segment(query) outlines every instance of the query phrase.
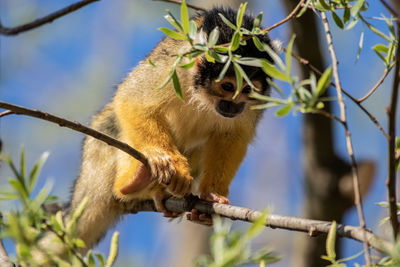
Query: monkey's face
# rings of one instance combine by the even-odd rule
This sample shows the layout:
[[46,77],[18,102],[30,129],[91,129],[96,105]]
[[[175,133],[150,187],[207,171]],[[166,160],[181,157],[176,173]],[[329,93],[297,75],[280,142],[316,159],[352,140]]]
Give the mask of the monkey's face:
[[[207,106],[208,109],[212,109],[218,114],[226,118],[233,118],[243,113],[250,105],[253,100],[248,96],[251,92],[251,87],[244,80],[242,87],[239,94],[234,96],[238,89],[237,87],[236,78],[231,76],[226,76],[220,82],[212,81],[206,87],[200,88],[201,100],[202,104]],[[261,82],[257,80],[253,80],[252,82],[256,88],[260,88],[263,86]]]

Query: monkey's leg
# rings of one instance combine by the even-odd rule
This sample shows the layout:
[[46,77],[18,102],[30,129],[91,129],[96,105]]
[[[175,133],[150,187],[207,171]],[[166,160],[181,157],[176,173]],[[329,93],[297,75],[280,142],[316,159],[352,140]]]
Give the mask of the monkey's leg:
[[[199,189],[199,194],[200,198],[208,201],[226,204],[230,203],[227,197],[229,191],[229,186],[236,172],[246,153],[248,144],[250,140],[233,132],[221,135],[211,137],[206,144],[204,153],[204,162]],[[187,216],[189,220],[209,225],[212,218],[209,216],[205,216],[192,211],[193,212]]]

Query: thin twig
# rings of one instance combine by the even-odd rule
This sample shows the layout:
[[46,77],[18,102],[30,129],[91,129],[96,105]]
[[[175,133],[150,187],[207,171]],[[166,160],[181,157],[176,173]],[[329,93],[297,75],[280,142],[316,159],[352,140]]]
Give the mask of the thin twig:
[[[184,198],[170,198],[165,201],[165,207],[170,211],[179,213],[188,212],[195,209],[202,213],[211,215],[216,214],[235,220],[247,221],[250,222],[256,220],[261,214],[261,212],[247,208],[224,204],[209,202],[201,200],[191,195]],[[267,220],[266,226],[274,229],[276,228],[311,233],[315,236],[321,233],[325,234],[329,232],[331,222],[307,219],[295,217],[284,216],[273,214],[269,214]],[[361,242],[365,241],[373,248],[381,252],[388,254],[393,250],[393,244],[373,234],[372,231],[358,227],[338,224],[337,229],[337,235],[343,237],[353,239]],[[136,203],[125,212],[136,213],[143,211],[157,211],[152,200],[143,200]]]
[[[376,117],[371,114],[362,104],[358,102],[358,100],[345,90],[341,88],[343,93],[353,101],[370,119],[377,127],[382,133],[385,137],[388,140],[388,136],[386,132],[376,118]],[[306,59],[292,52],[292,57],[293,57],[302,64],[303,64],[309,68],[309,69],[321,77],[322,74],[323,73]],[[335,83],[331,82],[332,86],[336,87]],[[282,47],[282,48],[286,53],[286,48]]]
[[[360,192],[360,187],[357,166],[353,150],[350,132],[347,124],[346,115],[346,107],[344,103],[339,75],[338,70],[338,63],[333,45],[332,38],[327,18],[325,12],[321,12],[321,15],[330,54],[332,62],[333,76],[335,81],[337,94],[338,98],[338,102],[340,107],[340,117],[343,122],[342,124],[345,130],[346,134],[346,143],[349,156],[351,160],[351,165],[353,181],[353,185],[355,197],[355,204],[357,208],[360,223],[360,227],[365,230],[366,226],[362,205],[362,198]],[[370,252],[369,252],[367,236],[365,231],[363,236],[365,257],[367,266],[371,266]]]
[[338,117],[332,113],[326,111],[322,109],[318,109],[320,110],[315,110],[314,113],[319,114],[333,120],[335,120],[340,123],[343,124],[343,121]]
[[361,103],[370,97],[376,90],[384,81],[390,72],[393,67],[393,66],[388,67],[390,68],[385,69],[384,73],[380,79],[375,85],[374,87],[370,89],[370,91],[363,97],[356,100],[358,101],[356,102]]
[[10,110],[7,110],[0,113],[0,118],[5,116],[13,114],[14,112]]
[[147,160],[143,154],[127,144],[109,136],[105,134],[83,125],[77,122],[70,121],[63,118],[58,117],[54,115],[37,110],[27,108],[0,101],[0,108],[7,109],[13,111],[17,115],[25,115],[37,118],[51,122],[57,124],[62,127],[66,127],[93,137],[121,150],[132,156],[141,162],[145,165],[148,166]]
[[[194,4],[186,3],[187,6],[193,9],[198,10],[204,11],[208,10],[206,8],[195,5]],[[152,0],[155,1],[160,1],[172,3],[177,4],[182,4],[182,1],[176,0]]]
[[[388,142],[388,179],[387,183],[390,218],[393,230],[394,239],[397,239],[397,236],[400,230],[400,227],[397,215],[396,185],[396,146],[395,142],[396,132],[396,116],[398,100],[399,91],[400,75],[400,55],[399,44],[396,49],[395,65],[395,69],[393,81],[392,92],[390,106],[388,109],[388,133],[389,137]],[[397,26],[397,38],[399,43],[400,39],[400,24],[398,21]]]
[[13,27],[5,27],[0,23],[0,34],[12,36],[10,35],[16,35],[23,32],[39,27],[45,24],[50,23],[56,19],[73,12],[93,2],[100,1],[98,0],[83,0],[81,1],[73,4],[41,18],[39,18],[33,21],[19,26]]
[[262,31],[266,33],[267,33],[271,31],[273,29],[285,23],[294,17],[302,6],[304,4],[305,0],[301,0],[288,16],[284,19],[267,28]]

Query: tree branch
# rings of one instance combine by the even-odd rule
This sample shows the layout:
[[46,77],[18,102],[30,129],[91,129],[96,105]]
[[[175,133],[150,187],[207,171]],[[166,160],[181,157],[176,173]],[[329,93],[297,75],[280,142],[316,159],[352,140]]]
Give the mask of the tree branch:
[[288,16],[284,19],[267,28],[262,31],[265,33],[267,33],[273,29],[285,23],[294,17],[302,6],[304,4],[305,0],[301,0]]
[[111,146],[115,147],[125,152],[141,162],[146,166],[148,166],[147,160],[143,154],[135,149],[131,147],[127,144],[118,140],[98,131],[83,125],[77,122],[70,121],[60,117],[47,113],[37,110],[30,109],[23,107],[0,101],[0,108],[8,109],[17,115],[25,115],[37,118],[51,122],[57,124],[62,127],[66,127],[78,132],[80,132],[95,138],[104,142]]
[[[351,136],[347,123],[346,116],[346,107],[344,103],[343,98],[341,84],[338,71],[338,63],[333,45],[332,38],[328,21],[325,12],[321,12],[321,16],[324,28],[329,51],[332,61],[333,75],[335,82],[338,99],[340,110],[340,117],[343,122],[342,124],[345,130],[346,136],[346,143],[349,156],[351,160],[351,165],[353,181],[353,185],[355,197],[355,202],[357,209],[360,223],[360,227],[365,230],[366,226],[362,205],[362,198],[360,192],[360,186],[357,167],[352,145]],[[371,266],[371,262],[370,255],[368,247],[368,241],[365,231],[363,235],[365,257],[367,266]]]
[[375,85],[375,86],[371,88],[369,92],[363,97],[358,99],[357,100],[358,103],[361,103],[370,97],[376,90],[384,81],[390,72],[393,67],[392,65],[391,67],[390,67],[386,69],[385,70],[382,76]]
[[[209,202],[201,200],[197,197],[191,195],[184,198],[177,198],[171,197],[165,201],[165,207],[170,211],[179,213],[188,212],[195,209],[202,213],[211,215],[216,214],[230,219],[251,222],[257,219],[261,214],[261,212],[247,208],[224,204]],[[321,233],[327,234],[331,226],[331,222],[278,215],[270,213],[267,219],[266,226],[274,229],[276,228],[294,231],[306,232],[311,236],[315,236]],[[389,242],[373,234],[372,231],[358,227],[338,224],[337,229],[337,235],[343,237],[353,239],[360,242],[364,241],[373,248],[381,252],[388,254],[393,250],[393,245]],[[137,202],[126,210],[127,213],[137,213],[143,211],[157,211],[152,200],[143,200]]]
[[41,18],[39,18],[33,21],[19,26],[13,27],[5,27],[0,23],[0,34],[11,36],[12,35],[16,35],[23,32],[39,27],[45,24],[50,23],[56,19],[73,12],[91,3],[100,0],[83,0],[81,1],[73,4]]
[[[400,227],[397,215],[396,185],[396,146],[395,142],[396,134],[396,117],[398,98],[399,93],[400,73],[400,54],[399,45],[397,45],[395,61],[395,69],[393,81],[392,92],[390,106],[388,109],[388,136],[389,134],[388,143],[388,179],[387,183],[388,191],[388,197],[390,217],[391,222],[393,230],[393,235],[396,240],[397,236],[400,230]],[[398,21],[397,26],[397,39],[399,44],[400,38],[400,24]]]

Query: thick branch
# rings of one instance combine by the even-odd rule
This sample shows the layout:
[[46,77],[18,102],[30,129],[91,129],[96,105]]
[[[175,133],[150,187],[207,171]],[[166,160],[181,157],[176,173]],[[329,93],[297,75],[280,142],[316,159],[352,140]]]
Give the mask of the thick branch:
[[[353,181],[353,185],[355,198],[355,202],[357,209],[360,223],[360,227],[365,230],[366,226],[362,205],[362,198],[360,192],[360,186],[357,167],[352,145],[351,136],[347,123],[346,114],[346,109],[343,98],[341,84],[338,71],[338,63],[333,45],[332,37],[329,26],[327,18],[325,12],[321,12],[321,15],[328,47],[332,62],[333,75],[335,82],[338,99],[340,110],[340,117],[343,122],[342,124],[345,130],[346,136],[346,143],[349,156],[351,160],[351,165]],[[368,247],[366,232],[364,232],[363,235],[365,257],[367,266],[371,265],[370,255]]]
[[100,0],[83,0],[81,1],[73,4],[41,18],[39,18],[33,21],[19,26],[13,27],[5,27],[0,23],[0,34],[12,36],[10,35],[16,35],[23,32],[39,27],[45,24],[50,23],[56,19],[73,12],[91,3]]
[[[189,196],[183,199],[170,198],[165,201],[165,207],[170,211],[179,213],[188,212],[196,208],[199,212],[210,215],[217,214],[231,219],[251,222],[257,219],[261,214],[261,212],[246,208],[231,205],[215,203],[199,200],[197,197]],[[331,222],[293,217],[270,214],[267,219],[266,226],[270,227],[295,231],[306,232],[313,236],[321,233],[325,234],[329,232]],[[389,242],[373,234],[371,231],[358,227],[343,225],[339,224],[337,228],[337,235],[343,237],[353,239],[362,243],[365,239],[369,246],[381,252],[388,254],[392,251],[393,245]],[[138,202],[126,212],[135,213],[142,211],[156,211],[153,200],[145,200]]]
[[[396,148],[395,144],[396,130],[396,117],[398,98],[399,93],[400,73],[400,55],[399,44],[397,47],[395,62],[395,70],[394,74],[392,91],[390,107],[388,109],[388,136],[389,134],[388,143],[388,179],[387,183],[388,191],[388,197],[390,217],[391,223],[392,225],[394,238],[396,239],[398,234],[400,230],[400,227],[397,215],[396,185]],[[400,23],[397,23],[397,33],[398,43],[400,40]]]
[[23,107],[0,101],[0,108],[8,109],[17,115],[25,115],[37,118],[51,122],[57,124],[62,127],[66,127],[93,137],[121,150],[132,156],[141,162],[145,165],[148,166],[147,160],[143,154],[135,149],[131,147],[127,144],[109,136],[105,134],[83,125],[77,122],[70,121],[60,117],[47,113],[37,110],[30,109]]

